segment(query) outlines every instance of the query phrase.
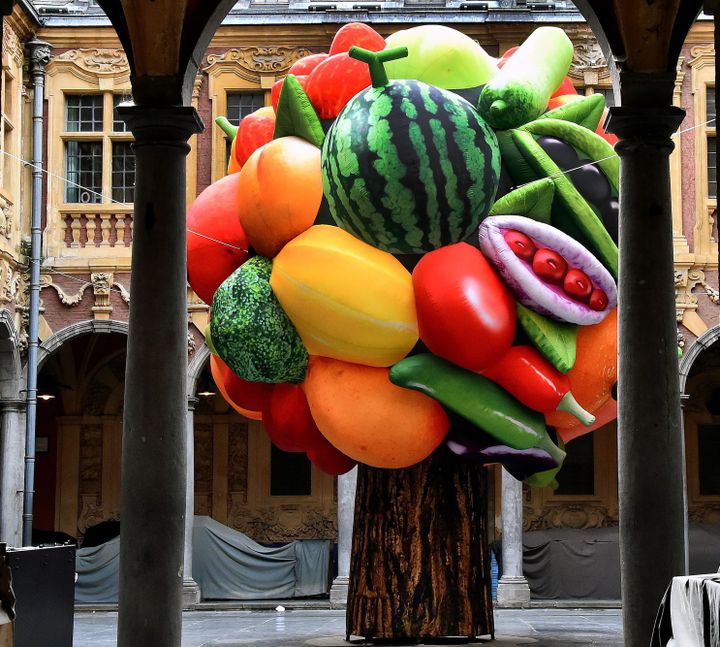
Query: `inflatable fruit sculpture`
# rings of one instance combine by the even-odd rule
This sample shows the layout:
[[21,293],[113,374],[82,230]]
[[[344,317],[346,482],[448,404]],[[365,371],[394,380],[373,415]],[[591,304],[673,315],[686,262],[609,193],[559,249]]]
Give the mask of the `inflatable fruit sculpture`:
[[288,76],[273,87],[272,136],[268,134],[270,110],[248,116],[236,131],[231,175],[207,189],[217,202],[201,197],[191,208],[193,227],[222,242],[191,250],[188,271],[192,286],[213,300],[206,340],[212,352],[211,370],[222,394],[239,413],[262,421],[272,442],[283,451],[304,452],[313,465],[335,476],[360,463],[389,470],[410,467],[437,451],[482,464],[502,463],[514,476],[535,487],[557,486],[566,454],[564,443],[613,419],[616,414],[617,164],[607,143],[596,132],[605,107],[602,95],[566,99],[572,45],[561,30],[544,26],[499,64],[475,42],[451,28],[427,25],[399,31],[385,39],[367,25],[353,23],[340,28],[327,53],[312,54],[294,63]]

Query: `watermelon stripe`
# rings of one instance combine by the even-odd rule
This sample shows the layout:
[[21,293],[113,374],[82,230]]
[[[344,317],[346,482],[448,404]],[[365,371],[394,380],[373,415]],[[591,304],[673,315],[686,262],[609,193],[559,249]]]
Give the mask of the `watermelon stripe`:
[[323,149],[323,186],[333,217],[339,225],[368,243],[394,253],[420,253],[465,239],[492,204],[499,177],[499,154],[494,133],[486,127],[470,104],[450,93],[417,81],[395,81],[383,88],[371,88],[353,97],[328,132]]

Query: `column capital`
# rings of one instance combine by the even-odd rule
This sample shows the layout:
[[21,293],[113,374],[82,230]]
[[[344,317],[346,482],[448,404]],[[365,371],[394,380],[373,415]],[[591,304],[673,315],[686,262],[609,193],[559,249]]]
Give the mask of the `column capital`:
[[191,106],[167,106],[163,107],[151,106],[122,105],[117,108],[119,116],[125,121],[135,137],[135,148],[146,146],[177,146],[186,147],[188,139],[193,135],[201,132],[204,128],[204,124],[196,109]]
[[21,411],[25,410],[27,404],[26,400],[22,399],[10,399],[6,400],[0,400],[0,411]]
[[51,57],[52,48],[51,44],[38,39],[34,39],[25,43],[29,56],[29,64],[32,75],[40,75],[44,74],[45,68],[49,62]]
[[674,106],[646,107],[629,107],[621,106],[610,108],[606,126],[607,131],[617,135],[621,140],[616,146],[616,151],[620,156],[639,146],[648,146],[666,149],[670,152],[674,146],[671,137],[681,124],[685,116],[685,111],[681,108]]

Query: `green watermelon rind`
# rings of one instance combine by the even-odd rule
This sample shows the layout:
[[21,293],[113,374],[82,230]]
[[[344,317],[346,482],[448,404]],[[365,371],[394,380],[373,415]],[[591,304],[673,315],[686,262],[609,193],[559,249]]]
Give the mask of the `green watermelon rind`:
[[217,353],[238,377],[252,382],[279,383],[285,382],[299,383],[304,380],[308,362],[308,354],[296,330],[275,296],[269,283],[272,267],[272,260],[257,256],[247,261],[220,285],[212,300],[210,332]]
[[418,81],[405,80],[394,82],[382,88],[370,88],[356,95],[343,110],[327,134],[322,151],[323,189],[331,213],[338,226],[371,245],[392,253],[421,253],[463,240],[475,231],[492,204],[499,180],[500,154],[495,134],[468,102],[454,94]]

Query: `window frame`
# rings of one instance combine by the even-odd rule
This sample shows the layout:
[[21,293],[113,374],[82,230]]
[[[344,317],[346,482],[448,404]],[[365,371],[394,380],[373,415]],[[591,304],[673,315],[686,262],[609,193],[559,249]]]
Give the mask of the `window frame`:
[[[61,192],[62,199],[60,203],[62,207],[117,204],[112,201],[112,148],[114,142],[132,142],[134,138],[131,132],[114,131],[114,119],[115,97],[127,94],[113,90],[99,91],[71,89],[62,91],[62,129],[59,136],[62,143],[61,147],[63,179],[67,179],[67,144],[71,141],[93,141],[102,143],[102,162],[101,197],[98,202],[91,203],[71,202],[67,201],[67,186],[64,181]],[[76,132],[67,130],[67,98],[71,96],[87,96],[100,94],[103,98],[103,108],[102,131],[97,131]]]

